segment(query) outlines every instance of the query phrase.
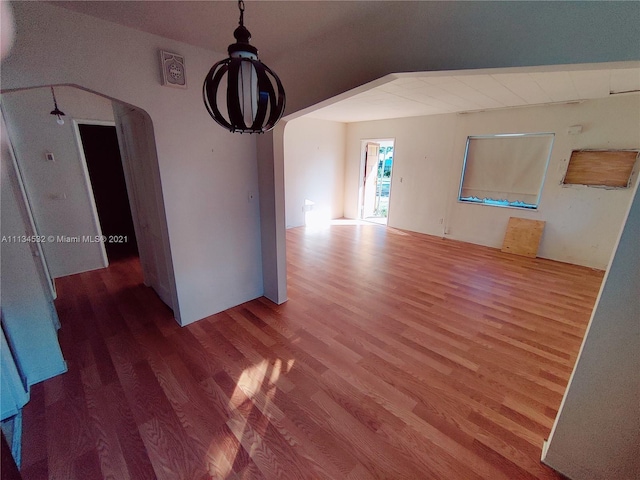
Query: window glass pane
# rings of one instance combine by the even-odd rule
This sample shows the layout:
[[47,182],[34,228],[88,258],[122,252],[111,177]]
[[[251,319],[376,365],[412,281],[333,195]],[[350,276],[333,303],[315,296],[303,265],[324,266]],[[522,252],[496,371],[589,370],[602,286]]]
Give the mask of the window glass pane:
[[468,137],[467,149],[460,191],[459,200],[482,204],[533,208],[537,207],[554,138],[553,134],[524,134],[520,135],[500,135],[484,137]]

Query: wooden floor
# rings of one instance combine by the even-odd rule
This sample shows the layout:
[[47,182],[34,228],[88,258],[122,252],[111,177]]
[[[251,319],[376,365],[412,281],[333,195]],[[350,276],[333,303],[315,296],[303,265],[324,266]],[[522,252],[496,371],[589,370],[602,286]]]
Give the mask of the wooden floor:
[[25,480],[160,479],[485,479],[498,480],[562,478],[539,462],[543,440],[548,436],[570,374],[603,276],[601,272],[546,260],[518,257],[491,249],[367,224],[313,232],[300,228],[287,231],[289,301],[279,307],[262,298],[180,329],[154,293],[141,284],[140,266],[134,261],[122,261],[106,269],[59,280],[60,337],[69,372],[34,387],[24,414],[23,476]]

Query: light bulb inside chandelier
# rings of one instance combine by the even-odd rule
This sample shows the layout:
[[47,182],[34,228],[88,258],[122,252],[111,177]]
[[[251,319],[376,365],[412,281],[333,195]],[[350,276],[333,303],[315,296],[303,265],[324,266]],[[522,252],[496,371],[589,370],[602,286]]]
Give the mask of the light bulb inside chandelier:
[[[240,18],[239,25],[234,32],[236,42],[228,47],[229,57],[213,65],[204,82],[203,89],[203,99],[208,112],[217,123],[232,132],[249,133],[263,133],[272,129],[281,118],[284,111],[285,95],[282,83],[275,73],[258,59],[258,50],[249,43],[252,34],[243,25],[244,1],[239,1]],[[219,108],[223,103],[225,108]],[[226,90],[221,86],[226,86]]]

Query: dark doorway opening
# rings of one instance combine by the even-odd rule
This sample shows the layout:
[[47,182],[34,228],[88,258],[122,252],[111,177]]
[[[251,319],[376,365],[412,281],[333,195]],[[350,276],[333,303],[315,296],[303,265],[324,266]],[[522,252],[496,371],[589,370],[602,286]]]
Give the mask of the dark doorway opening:
[[78,126],[99,220],[103,236],[106,237],[105,247],[109,261],[113,261],[124,258],[138,255],[138,251],[134,227],[126,185],[124,173],[115,126],[105,125],[79,124]]

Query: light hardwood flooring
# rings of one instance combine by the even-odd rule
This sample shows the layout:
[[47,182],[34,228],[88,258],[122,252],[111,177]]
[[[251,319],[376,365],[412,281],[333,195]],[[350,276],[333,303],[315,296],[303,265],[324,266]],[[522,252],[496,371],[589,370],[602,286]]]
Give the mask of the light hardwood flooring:
[[556,479],[562,477],[540,463],[541,447],[550,430],[578,352],[603,275],[600,271],[546,260],[518,257],[489,248],[371,225],[341,226],[315,232],[299,228],[287,231],[289,301],[279,307],[263,297],[180,329],[168,309],[142,282],[139,263],[135,259],[117,262],[107,269],[59,279],[60,340],[70,371],[34,387],[24,414],[23,479],[93,480],[196,479],[466,479],[473,480]]

